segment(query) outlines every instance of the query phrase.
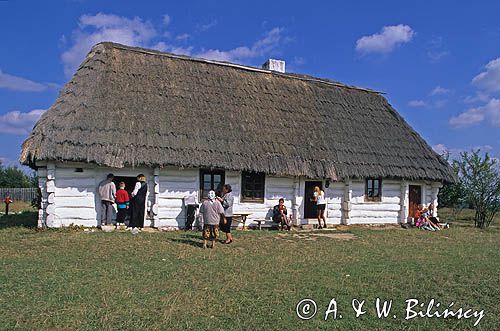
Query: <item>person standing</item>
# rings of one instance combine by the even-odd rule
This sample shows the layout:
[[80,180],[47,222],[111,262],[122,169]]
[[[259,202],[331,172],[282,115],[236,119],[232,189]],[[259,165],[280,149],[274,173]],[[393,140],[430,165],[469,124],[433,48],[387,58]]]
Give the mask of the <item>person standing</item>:
[[132,197],[130,205],[130,216],[131,216],[129,225],[132,229],[136,228],[140,229],[144,227],[144,221],[145,215],[146,205],[148,194],[148,188],[145,175],[139,174],[137,177],[137,181],[133,191],[131,194]]
[[208,241],[211,240],[211,248],[215,248],[215,242],[219,235],[219,225],[221,218],[225,219],[224,210],[221,203],[216,198],[215,191],[211,190],[208,194],[208,199],[203,202],[200,208],[200,213],[202,217],[203,221],[203,229],[202,233],[203,243],[203,248],[206,249]]
[[107,225],[112,224],[113,209],[113,204],[115,203],[116,193],[116,187],[113,182],[114,176],[111,172],[110,174],[108,174],[106,179],[99,184],[98,191],[101,198],[101,225]]
[[326,219],[325,215],[324,215],[326,207],[326,203],[325,194],[323,190],[322,190],[317,186],[315,186],[313,195],[316,202],[317,216],[319,227],[317,228],[322,229],[321,220],[322,219],[324,224],[323,228],[327,228]]
[[125,183],[120,181],[119,185],[119,189],[117,190],[116,197],[117,211],[118,209],[116,223],[124,223],[129,207],[129,197],[128,193],[125,189]]
[[4,198],[5,208],[5,215],[8,215],[9,213],[9,205],[14,202],[13,201],[10,195],[7,195],[5,199]]
[[226,244],[230,244],[234,241],[231,233],[231,229],[233,213],[233,207],[234,199],[231,186],[228,184],[223,185],[223,198],[219,197],[217,198],[222,205],[224,209],[225,218],[222,218],[220,224],[220,230],[226,234],[226,240],[222,243]]

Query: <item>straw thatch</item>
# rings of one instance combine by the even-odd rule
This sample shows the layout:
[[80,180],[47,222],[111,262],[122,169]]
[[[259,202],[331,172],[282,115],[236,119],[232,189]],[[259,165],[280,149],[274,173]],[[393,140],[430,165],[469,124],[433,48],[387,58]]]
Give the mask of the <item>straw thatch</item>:
[[278,73],[260,69],[181,56],[109,43],[101,43],[94,47],[69,83],[64,87],[55,103],[40,119],[22,146],[21,162],[34,166],[36,161],[43,160],[87,162],[113,167],[136,166],[159,166],[204,167],[258,171],[272,174],[334,179],[376,177],[454,181],[454,176],[450,168],[404,120],[379,93],[307,76]]

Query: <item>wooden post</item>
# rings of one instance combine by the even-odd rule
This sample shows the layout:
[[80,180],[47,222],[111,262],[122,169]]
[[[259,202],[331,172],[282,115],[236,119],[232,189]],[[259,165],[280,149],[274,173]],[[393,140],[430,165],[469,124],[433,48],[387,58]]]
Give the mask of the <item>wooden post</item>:
[[55,178],[55,164],[52,162],[48,162],[47,165],[46,189],[47,195],[47,204],[45,209],[46,217],[46,226],[51,227],[55,227],[60,224],[55,224],[56,220],[55,219]]
[[401,185],[400,206],[400,213],[399,222],[402,223],[407,223],[409,210],[409,186],[408,182],[402,180]]
[[159,184],[160,186],[160,171],[159,167],[155,167],[153,171],[154,193],[153,199],[153,203],[151,207],[151,210],[153,214],[153,222],[152,227],[158,227],[159,224],[158,207],[160,189]]
[[299,225],[299,208],[298,197],[300,189],[300,182],[299,177],[294,177],[293,186],[294,190],[293,191],[292,210],[293,216],[293,224],[298,226]]
[[342,224],[347,225],[351,224],[350,223],[351,199],[352,201],[352,180],[348,179],[346,179],[344,188],[344,192],[342,204]]
[[434,208],[433,209],[431,212],[433,217],[438,217],[438,196],[440,188],[443,186],[442,183],[438,182],[433,182],[431,186],[432,188],[432,203]]

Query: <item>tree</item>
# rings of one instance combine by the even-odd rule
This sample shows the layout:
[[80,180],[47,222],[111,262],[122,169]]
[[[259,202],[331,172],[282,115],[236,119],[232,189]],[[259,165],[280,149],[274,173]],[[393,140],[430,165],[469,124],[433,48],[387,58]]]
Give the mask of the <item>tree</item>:
[[[464,194],[464,190],[462,186],[462,182],[460,180],[454,183],[445,183],[443,187],[439,190],[439,194],[438,198],[440,207],[444,207],[451,208],[453,217],[456,220],[459,214],[467,205],[466,199]],[[459,171],[458,162],[455,161],[451,163],[451,165],[458,179],[459,175]],[[442,156],[448,161],[449,159],[449,153]]]
[[0,187],[5,188],[20,188],[37,187],[37,181],[36,176],[32,175],[32,176],[27,175],[20,169],[14,166],[4,167],[0,162]]
[[495,216],[500,210],[500,170],[499,163],[496,159],[492,159],[486,152],[484,158],[480,154],[480,150],[469,152],[464,152],[460,154],[460,160],[453,160],[453,167],[456,168],[460,183],[460,187],[464,200],[474,208],[475,212],[474,222],[476,227],[483,228],[488,227],[491,223]]

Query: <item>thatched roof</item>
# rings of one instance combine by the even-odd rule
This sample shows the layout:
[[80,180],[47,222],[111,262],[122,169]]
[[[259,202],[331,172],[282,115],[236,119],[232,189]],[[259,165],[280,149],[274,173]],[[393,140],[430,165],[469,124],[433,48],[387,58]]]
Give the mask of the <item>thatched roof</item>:
[[40,119],[22,146],[21,162],[34,166],[35,161],[46,160],[88,162],[118,168],[126,166],[156,166],[207,167],[265,172],[272,174],[336,179],[347,178],[381,177],[453,181],[454,176],[446,161],[436,154],[422,138],[409,126],[380,93],[307,76],[275,72],[232,64],[203,60],[110,43],[100,43],[93,48],[70,81],[65,85],[55,103]]

